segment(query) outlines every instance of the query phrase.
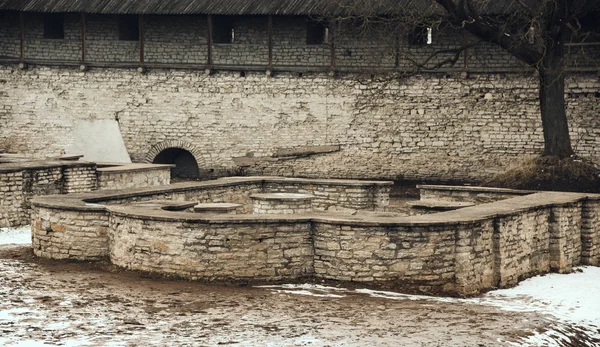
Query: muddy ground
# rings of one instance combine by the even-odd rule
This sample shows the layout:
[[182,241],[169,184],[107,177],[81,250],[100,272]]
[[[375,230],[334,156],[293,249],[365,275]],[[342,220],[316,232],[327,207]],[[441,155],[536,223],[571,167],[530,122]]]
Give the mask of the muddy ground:
[[499,346],[547,328],[553,324],[548,316],[534,313],[510,312],[489,306],[425,300],[393,300],[352,292],[336,298],[335,291],[286,291],[281,289],[215,285],[149,278],[138,273],[123,271],[105,264],[75,263],[41,260],[33,257],[28,246],[0,245],[0,345],[11,346],[61,345],[66,346]]

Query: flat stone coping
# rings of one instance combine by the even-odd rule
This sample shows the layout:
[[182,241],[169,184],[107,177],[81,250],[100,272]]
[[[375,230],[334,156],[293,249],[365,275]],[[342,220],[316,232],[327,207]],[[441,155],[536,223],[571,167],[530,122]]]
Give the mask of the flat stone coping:
[[407,205],[416,208],[447,211],[445,210],[453,210],[457,209],[471,206],[475,206],[476,204],[472,202],[453,201],[435,200],[417,200],[413,201],[406,202]]
[[56,158],[56,159],[61,160],[72,161],[76,161],[84,157],[84,155],[80,154],[76,155],[65,155],[57,157]]
[[560,206],[586,200],[600,200],[600,195],[595,194],[549,192],[542,192],[531,195],[521,196],[455,210],[424,215],[409,216],[405,217],[381,214],[369,215],[340,215],[339,213],[313,212],[286,215],[278,214],[207,214],[188,212],[175,212],[162,209],[138,207],[131,205],[111,205],[103,206],[98,212],[145,220],[215,224],[245,224],[268,223],[289,223],[310,222],[340,225],[393,227],[412,226],[416,227],[453,225],[457,224],[467,225],[494,218],[515,215],[528,211],[553,206]]
[[[39,196],[32,199],[32,205],[51,209],[122,215],[141,219],[171,221],[186,221],[200,223],[218,224],[229,223],[268,223],[297,222],[301,221],[326,223],[340,225],[367,226],[419,226],[459,224],[468,224],[497,217],[515,215],[523,212],[551,206],[562,206],[576,202],[589,200],[600,201],[600,194],[587,193],[541,192],[449,211],[431,214],[402,217],[365,216],[361,215],[343,215],[332,213],[319,213],[315,211],[301,214],[285,215],[219,214],[206,214],[190,212],[174,212],[155,208],[137,207],[130,205],[100,205],[111,200],[162,194],[172,192],[181,192],[247,184],[258,184],[275,181],[270,177],[237,177],[203,182],[183,182],[166,186],[139,188],[60,195]],[[294,182],[294,179],[286,179],[282,182],[289,181]]]
[[254,194],[250,195],[250,199],[261,200],[269,200],[290,201],[298,201],[311,200],[316,198],[316,196],[308,194],[290,193],[261,193],[259,194]]
[[529,190],[522,190],[503,188],[490,187],[474,186],[466,186],[426,185],[417,185],[416,187],[419,189],[440,190],[445,191],[459,191],[476,192],[499,193],[508,194],[523,195],[537,193],[541,191]]
[[240,179],[261,180],[267,183],[282,183],[305,184],[339,185],[346,186],[391,186],[395,183],[392,181],[358,180],[348,179],[328,179],[287,177],[271,176],[253,176],[237,177],[228,177],[217,179],[219,180]]
[[135,163],[97,163],[98,167],[96,171],[100,174],[105,173],[118,173],[123,172],[142,171],[157,170],[175,167],[177,165],[171,164],[157,164]]
[[194,207],[198,202],[183,201],[163,200],[149,200],[151,201],[134,202],[133,205],[140,207],[155,207],[160,208],[164,210],[171,211],[181,211],[190,208]]
[[89,167],[94,166],[95,168],[95,163],[82,161],[64,160],[66,161],[54,160],[33,160],[29,161],[17,161],[6,163],[0,163],[0,173],[16,172],[21,171],[37,169],[44,169],[60,167],[70,168],[75,167]]
[[201,204],[196,204],[194,207],[194,211],[197,212],[220,211],[233,211],[243,206],[242,204],[230,203],[199,203]]
[[382,185],[385,186],[390,186],[394,183],[390,181],[331,180],[321,179],[285,178],[273,176],[249,176],[247,177],[229,177],[206,181],[195,181],[179,182],[162,186],[154,186],[138,188],[128,188],[116,190],[101,190],[89,192],[63,195],[38,196],[33,198],[32,203],[44,207],[84,211],[97,210],[96,204],[101,204],[115,200],[172,193],[192,191],[199,191],[225,187],[232,187],[242,185],[250,185],[254,184],[259,185],[271,183],[314,184],[334,185],[357,186],[365,187]]

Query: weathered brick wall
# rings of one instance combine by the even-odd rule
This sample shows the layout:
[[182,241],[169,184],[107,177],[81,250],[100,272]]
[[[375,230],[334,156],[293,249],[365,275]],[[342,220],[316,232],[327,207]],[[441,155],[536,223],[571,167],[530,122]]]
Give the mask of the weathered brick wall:
[[389,194],[391,186],[382,185],[364,186],[357,186],[338,184],[317,184],[313,183],[309,184],[295,183],[282,183],[266,182],[263,186],[264,193],[279,193],[277,192],[308,194],[316,197],[311,202],[314,209],[323,211],[335,209],[337,207],[360,210],[383,211],[387,210],[389,203]]
[[0,12],[0,57],[5,58],[18,58],[20,55],[19,24],[19,18],[18,14],[10,12]]
[[110,257],[112,263],[129,269],[147,271],[180,276],[191,279],[214,280],[266,280],[291,279],[312,274],[312,243],[310,237],[310,223],[254,222],[229,224],[225,223],[211,224],[175,221],[155,221],[151,223],[115,213],[110,217]]
[[26,197],[23,191],[23,171],[14,171],[12,172],[0,172],[0,227],[11,227],[25,224],[27,222],[23,207],[26,203]]
[[431,200],[454,201],[480,203],[485,203],[502,200],[514,197],[521,196],[533,193],[533,191],[516,190],[499,188],[485,187],[473,187],[469,186],[461,187],[438,185],[418,185],[420,200]]
[[[416,62],[422,63],[428,60],[431,65],[452,57],[452,53],[438,54],[431,59],[433,52],[460,47],[466,42],[461,32],[446,30],[433,30],[432,45],[415,45],[410,43],[407,34],[398,34],[381,25],[358,27],[353,23],[343,21],[330,27],[330,38],[335,36],[335,65],[344,68],[374,67],[383,68],[395,67],[413,69]],[[145,61],[151,63],[186,63],[202,65],[207,62],[207,16],[154,16],[143,17]],[[321,44],[307,44],[307,17],[278,17],[273,18],[273,65],[278,66],[329,66],[331,62],[331,46],[329,42]],[[235,31],[234,43],[214,43],[213,48],[213,63],[227,65],[247,65],[266,66],[268,61],[267,16],[234,17],[232,24]],[[81,26],[79,14],[65,14],[64,25],[65,39],[43,39],[43,14],[25,13],[25,58],[35,60],[59,60],[76,62],[81,60]],[[139,61],[139,42],[119,40],[119,15],[86,15],[86,60],[90,62],[129,62],[134,63]],[[467,67],[476,68],[489,67],[502,68],[523,66],[514,58],[494,45],[482,43],[469,50]],[[0,56],[18,58],[20,54],[18,13],[0,11]],[[465,68],[462,53],[455,67]],[[470,43],[477,40],[469,36]]]
[[[600,259],[598,218],[600,211],[598,196],[574,193],[544,192],[432,215],[404,217],[330,214],[324,213],[296,215],[251,215],[249,211],[235,215],[196,214],[188,212],[169,212],[139,205],[123,205],[129,202],[161,198],[177,200],[220,199],[225,202],[247,201],[249,192],[261,191],[262,185],[245,178],[231,178],[210,182],[186,183],[167,188],[148,188],[123,194],[104,192],[82,195],[39,197],[34,202],[34,245],[37,249],[36,254],[48,258],[96,259],[110,252],[114,263],[132,269],[170,274],[192,279],[221,280],[275,280],[310,275],[316,278],[363,282],[391,282],[413,290],[467,294],[474,294],[493,287],[508,287],[527,277],[552,271],[569,272],[579,264],[597,264]],[[106,211],[110,216],[107,241],[105,207],[90,203],[107,204]],[[92,245],[86,254],[88,243]]]
[[63,170],[64,179],[63,188],[61,193],[66,194],[73,193],[88,192],[97,189],[97,185],[96,164],[91,163],[85,166],[67,167]]
[[55,259],[68,259],[91,260],[99,259],[108,256],[108,213],[102,210],[97,211],[91,210],[75,210],[48,208],[36,206],[33,213],[32,233],[34,253],[39,257]]
[[253,214],[285,214],[289,215],[294,214],[304,214],[313,212],[313,208],[310,197],[306,194],[302,197],[294,199],[278,197],[265,197],[265,195],[273,195],[271,194],[260,194],[259,196],[255,195],[250,196],[253,200]]
[[144,57],[146,62],[165,62],[195,64],[204,65],[207,61],[207,22],[205,17],[187,16],[145,16],[144,19]]
[[88,15],[86,21],[86,61],[109,62],[135,62],[139,61],[139,41],[131,41],[119,40],[119,17],[115,15],[108,16],[94,15]]
[[[466,79],[431,75],[410,78],[384,87],[380,84],[362,85],[351,75],[334,79],[322,73],[299,78],[289,73],[268,78],[261,73],[249,74],[243,79],[234,73],[225,72],[210,76],[188,71],[153,70],[146,74],[120,69],[95,69],[84,73],[70,69],[38,68],[20,71],[13,67],[2,66],[0,72],[0,100],[4,107],[0,109],[0,140],[10,139],[17,150],[24,153],[55,154],[71,146],[73,123],[93,117],[100,119],[118,119],[126,146],[134,162],[143,160],[153,146],[168,140],[180,140],[194,145],[197,160],[203,170],[225,175],[238,169],[232,158],[245,156],[250,153],[256,157],[271,156],[280,148],[331,145],[340,145],[340,151],[298,158],[275,158],[244,169],[249,174],[322,177],[392,178],[478,181],[489,177],[524,157],[541,153],[543,145],[536,78],[517,75],[475,75]],[[598,161],[600,119],[596,115],[600,85],[595,75],[574,75],[568,82],[568,107],[573,145],[578,155]],[[376,86],[382,87],[381,92],[370,88]]]
[[73,165],[64,165],[58,164],[37,166],[33,165],[10,169],[0,167],[0,227],[10,227],[26,225],[31,222],[31,199],[36,196],[82,192],[88,192],[96,188],[95,163]]
[[454,270],[455,292],[460,293],[478,293],[484,288],[490,288],[497,287],[499,283],[496,273],[496,266],[500,266],[497,260],[498,250],[494,242],[500,237],[494,233],[499,232],[495,227],[496,224],[494,219],[483,219],[485,220],[457,224],[455,227],[455,236],[456,240],[455,249],[455,266]]
[[600,200],[589,200],[584,202],[582,209],[582,224],[581,239],[582,247],[581,252],[582,260],[582,264],[600,266]]
[[574,267],[581,264],[582,260],[582,239],[583,235],[582,224],[582,210],[583,202],[578,202],[567,205],[552,207],[549,218],[550,240],[550,266],[551,270],[559,272],[571,272]]
[[[64,60],[79,61],[81,58],[81,28],[79,18],[79,14],[64,14],[64,39],[44,39],[44,19],[43,14],[28,14],[27,19],[24,23],[25,34],[24,49],[24,56],[35,59],[46,60]],[[12,30],[18,34],[14,38],[18,40],[18,35],[19,31],[18,26]]]
[[63,186],[62,167],[47,168],[14,170],[0,170],[0,212],[0,227],[11,227],[25,225],[29,224],[31,220],[31,199],[35,196],[42,195],[57,194],[61,193]]
[[139,188],[143,187],[167,185],[170,184],[171,174],[169,166],[162,169],[155,169],[143,171],[97,171],[98,189],[116,189]]
[[356,282],[389,281],[397,280],[406,283],[407,286],[420,287],[425,291],[442,288],[448,291],[453,291],[455,234],[454,226],[442,227],[425,226],[421,227],[399,226],[359,226],[348,223],[339,224],[333,223],[317,223],[314,227],[315,273],[317,277]]
[[550,268],[550,256],[549,252],[550,238],[549,219],[550,209],[536,209],[531,211],[496,218],[494,238],[495,267],[496,279],[500,287],[514,286],[521,279],[548,272]]

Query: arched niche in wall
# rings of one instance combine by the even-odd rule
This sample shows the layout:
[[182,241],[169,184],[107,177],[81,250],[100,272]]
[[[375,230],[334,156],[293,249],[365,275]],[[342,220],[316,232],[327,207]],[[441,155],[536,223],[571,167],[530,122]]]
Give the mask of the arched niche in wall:
[[200,157],[194,145],[180,141],[165,141],[153,146],[146,156],[144,161],[159,164],[174,164],[177,166],[170,171],[173,178],[188,179],[194,179],[200,177],[199,163],[198,159]]

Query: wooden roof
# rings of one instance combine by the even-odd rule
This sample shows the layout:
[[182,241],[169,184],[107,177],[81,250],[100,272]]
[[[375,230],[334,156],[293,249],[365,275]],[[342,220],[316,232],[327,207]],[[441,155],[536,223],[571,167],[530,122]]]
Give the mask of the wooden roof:
[[[0,0],[0,10],[11,10],[15,11],[64,13],[75,12],[98,14],[161,14],[168,15],[191,14],[233,15],[326,15],[363,14],[394,15],[417,10],[422,13],[435,13],[440,9],[434,0]],[[479,1],[482,12],[488,14],[501,13],[514,10],[519,6],[517,0],[491,0],[487,1]]]

